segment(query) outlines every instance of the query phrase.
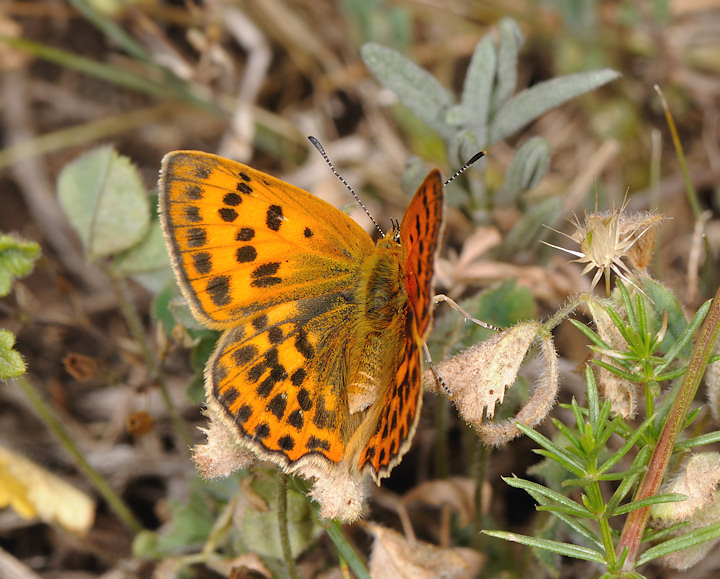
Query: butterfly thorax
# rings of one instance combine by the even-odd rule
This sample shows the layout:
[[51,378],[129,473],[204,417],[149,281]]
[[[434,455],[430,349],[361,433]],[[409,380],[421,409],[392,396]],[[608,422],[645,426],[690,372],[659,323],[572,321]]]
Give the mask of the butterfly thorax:
[[401,250],[400,244],[388,236],[378,241],[375,252],[368,258],[364,266],[364,272],[365,288],[360,291],[365,300],[365,307],[366,319],[371,331],[381,332],[387,329],[403,312],[407,304],[407,294],[404,287],[404,276],[402,271]]

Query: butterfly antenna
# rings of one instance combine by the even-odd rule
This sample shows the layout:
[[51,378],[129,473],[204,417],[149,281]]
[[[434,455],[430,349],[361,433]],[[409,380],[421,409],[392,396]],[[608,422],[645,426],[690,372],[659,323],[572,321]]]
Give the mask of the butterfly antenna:
[[485,151],[481,151],[476,154],[466,163],[452,176],[442,185],[446,186],[449,184],[463,173],[472,165],[481,158],[488,153]]
[[320,142],[314,136],[307,136],[310,141],[321,154],[333,173],[345,186],[347,188],[380,233],[383,238],[385,234],[358,196],[351,187],[339,173],[337,172]]

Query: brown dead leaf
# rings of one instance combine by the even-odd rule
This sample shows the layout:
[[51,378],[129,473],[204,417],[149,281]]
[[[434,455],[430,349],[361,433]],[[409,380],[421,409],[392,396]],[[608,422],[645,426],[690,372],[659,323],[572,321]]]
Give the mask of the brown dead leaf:
[[477,576],[484,565],[485,556],[474,550],[466,548],[441,548],[428,543],[417,541],[410,542],[397,532],[369,523],[367,527],[375,538],[371,552],[369,569],[372,579],[471,579]]
[[[406,505],[414,501],[439,507],[449,507],[458,517],[460,525],[464,526],[468,525],[474,516],[475,500],[475,481],[469,478],[459,477],[452,477],[447,479],[427,481],[416,486],[402,496],[402,502]],[[492,492],[490,485],[486,483],[483,487],[483,504],[488,506]]]

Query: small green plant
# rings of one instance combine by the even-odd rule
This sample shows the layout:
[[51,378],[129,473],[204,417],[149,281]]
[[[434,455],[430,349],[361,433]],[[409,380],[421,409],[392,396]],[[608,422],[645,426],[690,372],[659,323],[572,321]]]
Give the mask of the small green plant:
[[[572,323],[593,341],[592,349],[602,357],[594,362],[620,381],[610,397],[600,400],[594,374],[590,366],[586,370],[588,404],[583,407],[576,401],[562,407],[572,412],[574,426],[555,419],[551,421],[559,433],[552,440],[523,425],[517,427],[542,447],[535,451],[546,459],[531,471],[544,479],[548,486],[515,477],[505,479],[510,486],[524,489],[538,502],[538,511],[548,511],[563,522],[573,531],[586,543],[582,546],[571,543],[498,531],[485,531],[489,535],[514,541],[559,554],[595,562],[605,566],[607,577],[618,577],[651,560],[720,537],[720,523],[706,526],[703,531],[667,538],[690,523],[679,522],[642,535],[642,543],[653,542],[654,546],[627,565],[628,552],[618,548],[620,544],[615,522],[622,515],[653,505],[684,501],[687,497],[678,493],[655,494],[645,497],[631,496],[641,475],[655,468],[653,450],[659,448],[661,433],[670,420],[670,412],[681,390],[679,382],[659,405],[660,382],[684,376],[688,366],[679,359],[692,337],[696,335],[710,307],[710,302],[704,304],[673,341],[663,345],[664,356],[656,355],[667,329],[667,316],[653,319],[666,321],[659,333],[652,331],[647,310],[647,298],[638,292],[633,298],[621,282],[613,299],[601,302],[587,296],[581,300],[589,305],[599,333],[576,321]],[[645,384],[646,418],[637,427],[621,415],[631,409],[626,400],[636,397],[633,388]],[[684,440],[675,450],[675,460],[695,446],[720,440],[720,430],[694,440]],[[609,344],[598,334],[616,332],[625,342],[625,348]],[[697,408],[683,421],[682,430],[689,428],[699,413]],[[608,444],[613,436],[622,438],[622,444]],[[604,388],[613,381],[604,375]],[[574,490],[579,490],[580,498],[571,498]],[[565,474],[561,475],[553,464],[558,465]],[[676,369],[667,370],[675,362]]]
[[[10,293],[14,279],[26,276],[32,272],[34,265],[40,254],[40,248],[37,243],[25,241],[11,235],[0,234],[0,297],[6,296]],[[0,381],[18,377],[25,373],[26,369],[25,363],[21,355],[13,349],[16,337],[8,330],[0,330]]]
[[[720,290],[686,322],[681,306],[669,290],[643,272],[653,253],[655,228],[663,218],[653,213],[625,216],[621,210],[586,215],[584,224],[575,219],[576,233],[568,237],[580,244],[580,251],[564,249],[586,264],[583,274],[597,269],[592,288],[604,273],[609,294],[611,271],[616,274],[617,288],[606,301],[582,294],[566,311],[585,304],[595,325],[595,330],[576,320],[570,320],[590,341],[599,378],[599,389],[592,368],[586,368],[587,407],[575,401],[562,407],[572,412],[575,425],[553,420],[558,433],[552,440],[520,423],[517,427],[542,447],[535,451],[546,459],[530,471],[545,480],[546,486],[516,477],[505,479],[509,485],[526,490],[537,502],[539,511],[547,511],[567,526],[555,526],[554,537],[534,537],[499,531],[485,531],[489,535],[524,544],[555,554],[591,561],[603,567],[603,578],[642,577],[636,569],[655,558],[666,566],[682,570],[695,564],[720,538],[720,456],[716,453],[690,454],[696,447],[720,441],[720,430],[693,437],[691,431],[702,408],[690,409],[706,367],[720,358],[712,355],[720,328]],[[665,111],[681,164],[686,167],[672,117]],[[570,529],[582,545],[561,541]],[[641,423],[632,420],[638,412],[638,399],[644,400]],[[717,395],[714,381],[708,389],[711,402]],[[694,189],[688,185],[688,198],[695,199]],[[673,384],[664,394],[661,385],[666,382]],[[553,568],[557,560],[542,558]],[[617,436],[623,441],[619,446],[611,440]],[[626,515],[620,529],[617,517]],[[598,389],[606,398],[601,404]]]

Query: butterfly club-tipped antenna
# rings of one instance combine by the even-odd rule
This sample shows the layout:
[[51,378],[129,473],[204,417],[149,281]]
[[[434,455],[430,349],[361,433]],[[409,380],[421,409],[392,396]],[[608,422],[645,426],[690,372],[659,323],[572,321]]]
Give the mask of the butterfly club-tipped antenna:
[[447,186],[449,184],[457,178],[463,173],[472,165],[480,159],[487,154],[487,151],[483,150],[477,153],[459,169],[457,170],[455,174],[451,176],[448,180],[444,182],[443,186]]
[[313,145],[320,153],[328,165],[335,176],[343,183],[372,222],[383,238],[385,234],[356,193],[341,175],[337,172],[320,142],[314,136],[308,136],[308,138]]

